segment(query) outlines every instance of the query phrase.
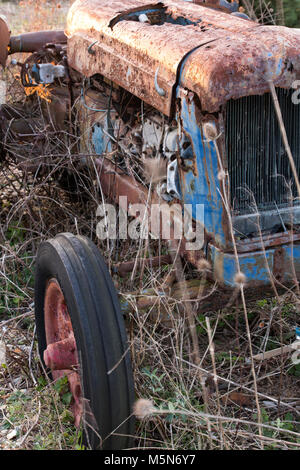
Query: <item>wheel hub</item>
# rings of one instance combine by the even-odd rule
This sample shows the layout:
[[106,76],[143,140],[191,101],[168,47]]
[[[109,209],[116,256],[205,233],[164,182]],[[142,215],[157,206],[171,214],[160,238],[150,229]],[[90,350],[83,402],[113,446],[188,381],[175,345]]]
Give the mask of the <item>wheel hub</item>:
[[45,303],[44,307],[45,317],[45,326],[47,347],[43,355],[46,366],[51,369],[54,380],[57,380],[65,375],[67,376],[72,397],[71,406],[75,422],[75,426],[79,427],[83,412],[81,383],[80,380],[78,355],[76,342],[72,325],[63,293],[56,279],[50,279],[47,284],[45,296]]

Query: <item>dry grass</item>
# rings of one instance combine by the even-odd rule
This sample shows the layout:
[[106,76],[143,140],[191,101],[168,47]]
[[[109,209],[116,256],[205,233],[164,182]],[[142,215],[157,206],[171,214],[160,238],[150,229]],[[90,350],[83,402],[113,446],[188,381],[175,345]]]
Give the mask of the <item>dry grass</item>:
[[280,13],[276,12],[273,8],[270,1],[266,0],[241,0],[240,4],[242,4],[250,18],[259,22],[259,23],[272,24],[282,24],[282,19]]
[[54,0],[24,0],[22,1],[15,0],[11,1],[0,1],[0,14],[5,16],[8,20],[11,29],[12,35],[14,35],[26,32],[37,31],[45,29],[59,29],[64,27],[66,14],[70,5],[73,1],[64,0],[61,2]]
[[[135,441],[136,448],[201,449],[298,449],[300,445],[300,427],[299,368],[292,366],[290,356],[281,356],[259,364],[252,361],[250,355],[290,343],[294,338],[293,328],[299,319],[298,295],[288,290],[285,295],[223,310],[198,313],[198,302],[159,296],[153,305],[146,309],[137,308],[140,296],[137,292],[149,288],[160,291],[166,274],[166,269],[156,269],[145,266],[143,271],[137,271],[127,278],[113,277],[122,302],[130,302],[131,310],[127,317],[127,324],[137,397],[151,401],[150,411],[138,410],[148,416],[137,423]],[[0,369],[0,448],[43,449],[81,449],[80,435],[73,426],[68,407],[68,394],[64,383],[51,384],[44,372],[37,353],[33,315],[33,274],[35,255],[39,242],[64,231],[86,235],[96,242],[109,264],[167,250],[166,246],[152,242],[148,245],[139,245],[133,242],[110,241],[108,245],[96,239],[96,209],[101,200],[96,176],[91,168],[89,175],[81,172],[75,162],[70,162],[68,149],[64,140],[60,145],[60,151],[52,161],[47,174],[43,176],[25,174],[12,158],[1,167],[0,184],[1,219],[0,240],[0,341],[6,346],[6,362]],[[76,196],[59,185],[56,175],[71,166],[76,175]],[[45,8],[46,3],[29,1],[21,3],[30,4],[44,28],[56,24]],[[166,324],[157,320],[161,311],[166,311],[171,320]],[[36,19],[22,18],[22,26],[15,24],[15,31],[22,29]],[[191,279],[196,273],[189,266],[182,266],[182,272]],[[195,362],[195,338],[189,332],[194,323],[197,333],[197,357]],[[46,148],[53,157],[53,143],[50,135]],[[58,2],[50,2],[52,9]],[[22,15],[24,5],[18,8]]]

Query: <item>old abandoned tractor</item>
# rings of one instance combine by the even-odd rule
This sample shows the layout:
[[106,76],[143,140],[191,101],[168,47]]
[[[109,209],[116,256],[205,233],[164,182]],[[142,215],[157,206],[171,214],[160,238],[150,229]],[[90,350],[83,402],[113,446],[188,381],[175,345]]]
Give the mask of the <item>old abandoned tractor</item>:
[[[11,37],[6,23],[1,19],[1,62],[4,67],[8,55],[25,52],[30,53],[22,63],[14,62],[20,69],[20,77],[28,98],[22,106],[22,118],[19,105],[1,105],[2,154],[12,153],[11,146],[22,141],[24,150],[17,158],[27,171],[46,171],[49,163],[42,156],[45,143],[40,118],[31,111],[37,99],[42,110],[44,126],[71,139],[70,154],[82,166],[94,166],[102,195],[117,205],[126,198],[126,211],[135,204],[146,205],[146,212],[151,204],[176,207],[170,233],[171,254],[146,260],[151,263],[176,265],[176,255],[198,269],[206,261],[210,266],[208,277],[230,295],[242,286],[249,293],[297,281],[300,269],[300,220],[299,191],[300,145],[298,91],[300,75],[300,32],[286,27],[260,25],[238,11],[237,2],[216,1],[191,3],[180,0],[171,0],[150,4],[143,0],[76,0],[69,11],[65,31],[46,31]],[[117,449],[129,447],[133,431],[132,406],[134,398],[133,380],[124,324],[116,291],[108,270],[96,246],[86,238],[69,234],[60,235],[41,244],[37,255],[35,290],[35,313],[40,354],[55,379],[67,374],[73,398],[72,405],[76,425],[83,421],[87,441],[92,448]],[[175,237],[176,221],[185,206],[189,208],[191,230],[179,240]],[[201,246],[191,246],[194,237],[187,236],[199,225],[202,236]],[[116,269],[123,274],[131,270],[135,262],[120,263]]]

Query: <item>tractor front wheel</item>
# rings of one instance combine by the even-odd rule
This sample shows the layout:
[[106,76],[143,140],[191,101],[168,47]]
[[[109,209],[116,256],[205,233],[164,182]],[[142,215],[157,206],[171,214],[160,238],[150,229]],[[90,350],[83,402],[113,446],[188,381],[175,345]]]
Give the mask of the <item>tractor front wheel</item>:
[[132,373],[124,323],[116,291],[106,266],[96,246],[88,238],[67,234],[62,234],[41,244],[37,256],[35,282],[35,313],[40,356],[46,367],[51,370],[52,379],[57,380],[63,376],[67,377],[72,396],[71,405],[76,427],[82,423],[86,445],[93,449],[100,448],[109,450],[129,448],[133,431],[132,407],[134,396]]

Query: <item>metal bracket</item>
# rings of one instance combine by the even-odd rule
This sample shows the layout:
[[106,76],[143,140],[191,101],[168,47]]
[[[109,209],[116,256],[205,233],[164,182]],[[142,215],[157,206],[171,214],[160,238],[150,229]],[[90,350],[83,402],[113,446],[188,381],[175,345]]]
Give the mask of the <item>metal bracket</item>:
[[166,91],[161,88],[158,84],[158,79],[159,67],[158,67],[155,73],[155,88],[157,92],[160,96],[164,96],[166,95]]
[[95,55],[95,51],[93,50],[93,46],[99,41],[94,41],[93,43],[89,45],[88,49],[88,53],[92,55]]
[[66,73],[66,68],[62,65],[54,65],[50,63],[45,63],[47,64],[35,64],[32,68],[32,75],[36,83],[46,84],[50,84],[53,83],[56,78],[61,78],[65,77]]
[[177,160],[173,160],[168,163],[167,178],[167,191],[170,196],[175,197],[179,199],[181,199],[181,193],[179,177],[178,168],[178,164]]

